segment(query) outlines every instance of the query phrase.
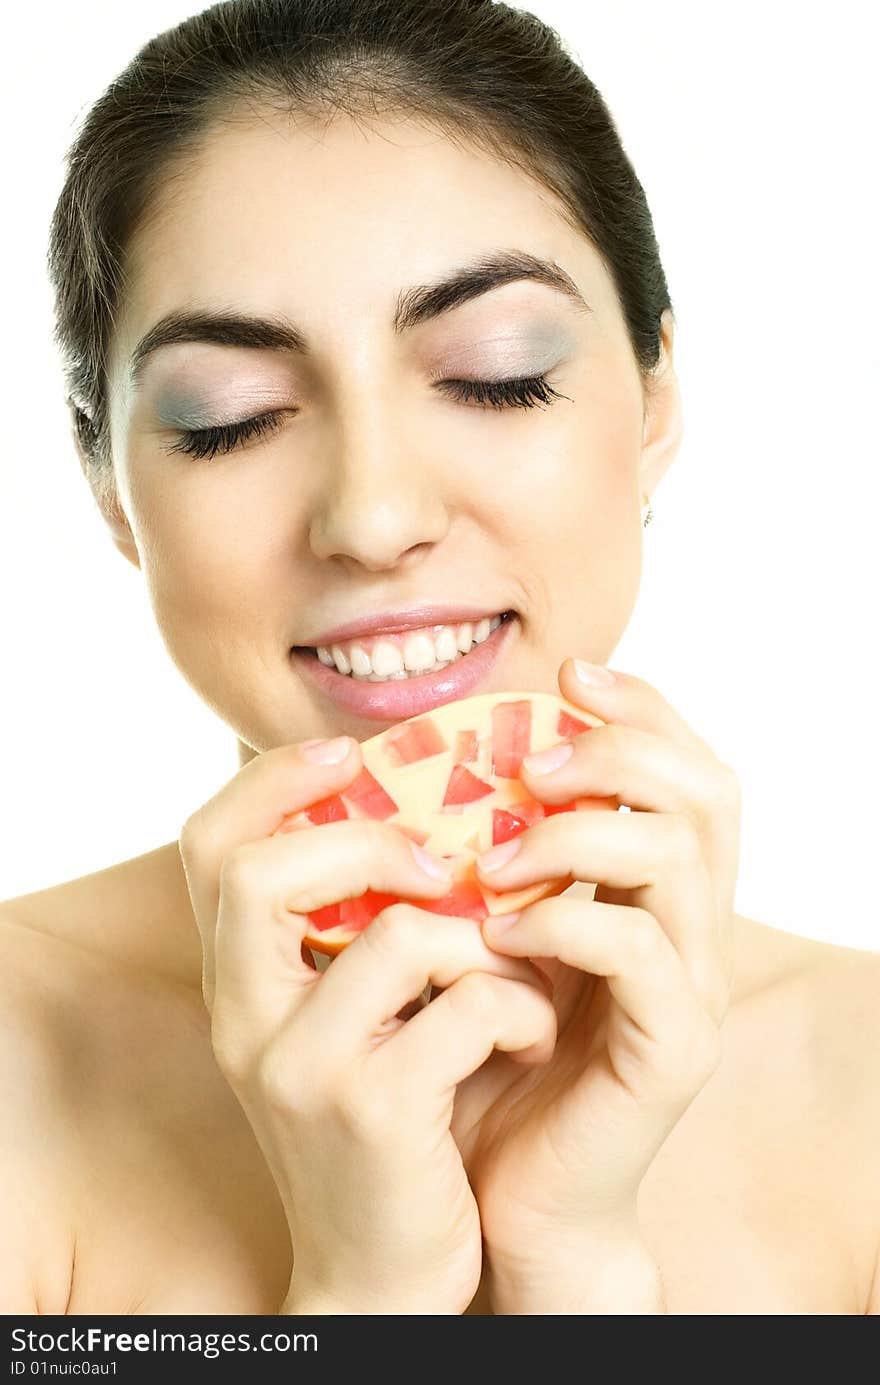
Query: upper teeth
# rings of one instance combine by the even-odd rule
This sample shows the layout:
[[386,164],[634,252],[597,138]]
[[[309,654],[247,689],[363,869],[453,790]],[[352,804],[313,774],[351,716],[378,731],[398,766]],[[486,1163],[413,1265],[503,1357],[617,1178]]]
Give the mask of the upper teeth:
[[465,622],[458,625],[438,626],[401,633],[397,635],[364,638],[327,647],[317,647],[317,657],[327,666],[335,665],[340,673],[377,679],[403,677],[410,673],[426,672],[455,660],[470,651],[473,645],[483,643],[500,624],[502,618],[500,614],[491,618],[485,617],[475,624]]

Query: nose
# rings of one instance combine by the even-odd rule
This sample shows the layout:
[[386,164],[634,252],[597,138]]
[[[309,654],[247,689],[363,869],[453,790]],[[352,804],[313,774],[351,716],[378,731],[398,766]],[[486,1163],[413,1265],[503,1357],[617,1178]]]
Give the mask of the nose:
[[310,542],[313,553],[320,559],[349,559],[366,569],[377,571],[397,566],[403,557],[439,542],[447,531],[449,520],[443,484],[443,460],[415,440],[413,427],[407,427],[405,412],[388,400],[378,405],[376,395],[356,408],[350,404],[331,436],[332,457],[327,459],[325,488],[316,504],[310,528]]

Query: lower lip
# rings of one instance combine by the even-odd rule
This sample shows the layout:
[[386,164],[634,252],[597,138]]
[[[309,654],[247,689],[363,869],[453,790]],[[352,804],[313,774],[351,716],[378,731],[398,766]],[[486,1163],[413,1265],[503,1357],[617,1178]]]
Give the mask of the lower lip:
[[446,703],[470,696],[493,669],[517,620],[515,615],[503,621],[484,642],[446,668],[407,679],[378,683],[356,679],[324,664],[315,656],[293,648],[291,653],[298,669],[345,710],[369,719],[395,722],[430,711]]

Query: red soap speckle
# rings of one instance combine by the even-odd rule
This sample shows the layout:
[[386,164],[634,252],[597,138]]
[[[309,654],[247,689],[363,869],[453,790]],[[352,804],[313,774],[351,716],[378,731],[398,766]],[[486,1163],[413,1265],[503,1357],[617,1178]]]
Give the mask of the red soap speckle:
[[499,777],[518,778],[522,759],[529,753],[531,739],[532,701],[524,700],[501,703],[492,708],[492,773]]
[[399,898],[392,894],[373,891],[368,889],[361,896],[331,904],[308,914],[308,918],[318,931],[322,931],[339,926],[345,927],[352,936],[362,931],[381,910],[397,902]]
[[488,916],[488,910],[482,893],[473,880],[465,879],[454,883],[453,888],[439,900],[419,900],[418,907],[438,914],[465,917],[480,922]]
[[339,903],[334,903],[308,913],[308,917],[310,921],[319,932],[337,926],[339,922],[339,913],[340,907]]
[[462,764],[455,764],[452,770],[447,785],[443,802],[443,808],[458,806],[477,801],[495,792],[493,786],[478,778]]
[[497,845],[514,837],[546,815],[546,807],[538,802],[517,804],[515,810],[493,809],[493,845]]
[[383,821],[398,811],[398,806],[365,766],[355,780],[343,791],[344,797],[352,802],[366,816]]
[[389,756],[395,763],[395,767],[411,764],[446,751],[448,747],[447,743],[432,717],[425,716],[390,728],[385,736],[385,747]]
[[560,738],[573,738],[584,731],[592,729],[590,725],[573,716],[561,708],[557,722],[557,733]]
[[337,795],[333,795],[317,802],[309,807],[306,811],[306,815],[313,824],[319,825],[341,820],[348,819],[349,815],[343,800]]

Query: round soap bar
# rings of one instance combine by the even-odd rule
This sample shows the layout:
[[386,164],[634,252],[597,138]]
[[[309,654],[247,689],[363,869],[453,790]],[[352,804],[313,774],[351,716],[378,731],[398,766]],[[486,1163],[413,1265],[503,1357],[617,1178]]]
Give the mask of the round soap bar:
[[[478,879],[474,863],[478,854],[515,836],[543,818],[559,812],[617,809],[616,798],[579,798],[563,805],[543,805],[531,796],[518,775],[522,758],[604,723],[555,693],[508,692],[479,695],[450,703],[397,724],[361,744],[363,769],[346,789],[286,818],[277,832],[290,832],[343,819],[368,817],[388,822],[414,841],[452,863],[452,889],[440,899],[407,901],[436,914],[468,917],[480,922],[489,915],[517,911],[541,898],[560,893],[574,881],[570,875],[507,893],[492,892]],[[360,896],[333,903],[308,914],[309,927],[304,940],[313,950],[335,956],[382,910],[402,897],[368,890]]]

